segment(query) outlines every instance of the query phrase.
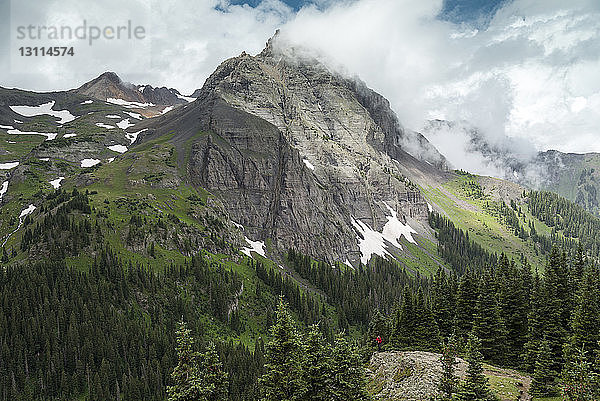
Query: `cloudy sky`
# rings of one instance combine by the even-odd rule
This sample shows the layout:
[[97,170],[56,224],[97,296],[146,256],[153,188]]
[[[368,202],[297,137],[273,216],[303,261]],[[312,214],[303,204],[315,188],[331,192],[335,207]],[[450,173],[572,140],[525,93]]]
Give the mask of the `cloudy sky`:
[[[0,25],[0,85],[35,90],[55,90],[75,87],[106,70],[113,70],[127,81],[174,87],[186,95],[198,88],[221,61],[243,52],[258,53],[276,29],[281,28],[283,40],[317,49],[326,63],[346,74],[359,77],[390,100],[402,123],[408,128],[420,130],[428,119],[466,121],[482,130],[491,143],[509,143],[520,152],[553,149],[569,152],[600,151],[600,1],[596,0],[287,0],[195,0],[144,0],[91,2],[83,0],[0,1],[0,15],[12,21]],[[144,41],[130,41],[121,46],[101,41],[87,47],[76,41],[62,43],[74,45],[80,56],[69,59],[24,60],[17,53],[16,28],[17,24],[77,24],[84,19],[101,27],[129,20],[144,26],[147,36]],[[439,147],[464,147],[466,139],[454,134],[429,138]]]

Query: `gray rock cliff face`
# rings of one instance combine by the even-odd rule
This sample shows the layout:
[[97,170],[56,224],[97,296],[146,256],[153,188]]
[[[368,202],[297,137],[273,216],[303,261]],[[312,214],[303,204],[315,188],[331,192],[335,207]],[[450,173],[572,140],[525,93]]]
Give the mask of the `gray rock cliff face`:
[[263,52],[253,57],[244,53],[221,64],[196,94],[197,100],[170,113],[141,123],[135,129],[148,128],[140,138],[141,142],[172,133],[171,141],[177,145],[180,166],[186,168],[190,179],[194,184],[205,188],[222,199],[233,220],[245,227],[244,233],[253,240],[271,240],[274,249],[283,251],[292,246],[321,259],[357,262],[360,258],[355,220],[359,220],[380,233],[393,208],[402,222],[407,217],[423,222],[427,216],[427,204],[405,175],[412,170],[440,172],[435,167],[411,156],[402,149],[400,137],[405,134],[385,99],[362,84],[341,77],[314,60],[297,58],[277,52],[271,42]]

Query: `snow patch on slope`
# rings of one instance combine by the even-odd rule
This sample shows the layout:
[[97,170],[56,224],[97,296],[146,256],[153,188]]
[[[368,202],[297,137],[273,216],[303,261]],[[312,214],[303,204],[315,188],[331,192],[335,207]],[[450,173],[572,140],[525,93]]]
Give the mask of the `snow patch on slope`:
[[146,128],[139,131],[128,133],[126,131],[126,136],[131,142],[132,145],[136,140],[139,134],[147,130],[147,128]]
[[36,210],[36,206],[35,206],[32,204],[30,204],[26,209],[22,210],[19,216],[20,219],[22,219],[28,215],[32,213]]
[[366,264],[374,254],[382,257],[391,256],[387,249],[388,243],[399,249],[403,249],[399,241],[403,235],[409,243],[417,244],[412,235],[417,233],[410,225],[404,224],[398,220],[396,211],[384,202],[385,207],[390,211],[391,215],[387,217],[388,221],[384,226],[382,232],[378,232],[374,230],[367,224],[359,220],[353,219],[352,223],[354,227],[360,235],[357,236],[359,248],[361,253],[361,263]]
[[390,212],[392,216],[387,216],[388,222],[384,225],[382,233],[385,239],[387,240],[395,246],[401,249],[401,245],[397,242],[400,237],[404,236],[408,242],[410,242],[416,245],[416,242],[412,236],[412,235],[417,233],[410,225],[404,224],[398,220],[396,211],[385,202],[383,202],[386,207]]
[[126,146],[117,144],[118,145],[114,145],[108,146],[108,149],[114,151],[114,152],[123,153],[127,152],[128,148]]
[[115,128],[116,127],[107,124],[101,123],[96,123],[95,125],[102,128],[111,129]]
[[61,120],[57,123],[63,125],[68,122],[73,121],[76,117],[71,114],[68,110],[62,110],[58,111],[52,110],[52,109],[56,101],[50,101],[52,102],[45,103],[38,106],[9,106],[14,112],[23,116],[27,117],[31,117],[41,115],[50,115],[58,118]]
[[30,131],[21,131],[18,129],[9,129],[8,131],[7,129],[7,133],[11,135],[40,135],[45,136],[47,141],[55,139],[58,134],[56,133],[45,133]]
[[194,97],[189,97],[178,94],[177,93],[177,97],[180,99],[186,100],[188,102],[192,102],[196,100],[196,98]]
[[249,247],[245,247],[241,249],[241,252],[245,254],[250,257],[252,256],[251,252],[255,252],[264,257],[266,257],[265,254],[265,246],[264,242],[260,241],[253,241],[246,237],[245,238],[246,242],[251,246]]
[[140,114],[132,112],[125,112],[123,113],[127,114],[133,118],[140,120],[142,120],[142,116]]
[[61,184],[61,181],[65,179],[65,177],[61,176],[56,179],[51,181],[49,181],[50,185],[55,189],[56,189],[60,188]]
[[8,186],[9,182],[8,181],[4,181],[6,182],[3,182],[1,187],[0,188],[0,201],[1,201],[4,195],[7,191],[8,190]]
[[123,99],[111,98],[107,98],[107,102],[110,103],[119,105],[123,106],[127,108],[143,108],[153,106],[155,105],[152,103],[148,103],[130,102]]
[[85,159],[81,160],[81,167],[85,168],[94,166],[100,163],[101,161],[98,159]]
[[0,163],[0,170],[6,170],[14,168],[18,166],[20,162],[16,161],[14,162],[12,162]]
[[129,127],[133,126],[135,124],[130,123],[129,119],[124,119],[116,124],[118,127],[124,130],[128,128]]
[[311,164],[307,159],[303,159],[303,161],[307,168],[309,168],[309,169],[314,171],[315,169],[314,165]]

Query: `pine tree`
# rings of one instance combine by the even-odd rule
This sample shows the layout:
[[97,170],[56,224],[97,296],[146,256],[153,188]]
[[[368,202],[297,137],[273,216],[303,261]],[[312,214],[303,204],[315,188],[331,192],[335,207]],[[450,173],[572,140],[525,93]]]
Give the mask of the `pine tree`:
[[467,270],[460,280],[457,294],[455,324],[456,332],[459,340],[466,339],[471,331],[478,297],[477,283],[471,271]]
[[491,275],[486,271],[482,276],[480,280],[479,291],[479,296],[476,305],[473,327],[473,333],[479,340],[481,345],[479,349],[485,359],[489,360],[495,363],[502,363],[505,352],[505,331],[496,299],[496,292]]
[[331,397],[330,393],[332,381],[331,372],[331,357],[329,353],[328,345],[321,332],[318,325],[311,326],[303,346],[302,373],[303,381],[305,384],[305,392],[301,398],[307,401],[328,401]]
[[396,312],[396,317],[391,338],[391,344],[394,349],[405,349],[412,346],[414,338],[415,322],[416,318],[415,305],[411,289],[407,286],[404,290],[403,298],[401,307]]
[[539,343],[539,347],[537,351],[537,356],[535,361],[532,382],[530,392],[533,396],[540,397],[550,396],[554,394],[554,382],[556,377],[556,373],[552,368],[551,360],[552,356],[548,340],[544,340]]
[[479,350],[481,345],[478,338],[471,334],[469,337],[467,345],[467,354],[466,359],[468,363],[465,380],[460,385],[455,398],[459,401],[486,401],[494,399],[488,386],[488,381],[483,372],[483,356]]
[[565,255],[556,248],[552,248],[545,274],[545,295],[546,297],[543,312],[545,335],[550,347],[552,354],[552,366],[555,371],[560,371],[563,360],[563,344],[567,338],[570,320],[571,307],[570,302],[571,297],[568,279],[568,270],[566,264]]
[[199,359],[200,369],[199,380],[201,384],[201,388],[199,400],[206,401],[218,401],[226,399],[228,395],[228,388],[229,382],[227,373],[223,371],[223,367],[216,350],[215,344],[211,341],[209,342],[205,351],[201,354]]
[[286,304],[281,296],[279,302],[276,317],[276,322],[270,329],[271,340],[266,344],[266,355],[265,372],[259,381],[264,401],[286,401],[299,399],[304,392],[304,385],[301,379],[300,363],[301,357],[301,345],[295,324]]
[[585,273],[581,280],[580,288],[577,293],[576,304],[571,323],[571,335],[569,341],[569,350],[581,349],[585,349],[591,363],[598,349],[598,345],[600,328],[600,307],[599,284],[597,269],[590,268]]
[[412,344],[414,349],[429,351],[438,351],[440,343],[439,331],[431,310],[425,299],[422,289],[418,290],[415,306],[415,314]]
[[599,395],[597,385],[596,375],[592,370],[592,364],[588,361],[587,354],[583,347],[574,349],[567,345],[565,365],[562,373],[563,389],[563,399],[571,401],[588,401],[597,400]]
[[[176,333],[177,343],[177,357],[178,363],[171,374],[173,385],[167,386],[168,401],[194,401],[200,399],[201,389],[201,383],[199,379],[200,374],[197,362],[199,356],[198,352],[193,350],[193,339],[190,331],[187,327],[186,323],[182,320],[179,324],[179,328]],[[96,388],[100,387],[97,384]]]
[[454,371],[457,364],[456,354],[457,356],[456,341],[452,336],[449,341],[444,344],[440,361],[442,365],[442,376],[440,377],[440,381],[438,385],[438,391],[440,394],[440,401],[450,401],[457,390],[458,381]]
[[335,401],[346,401],[348,400],[359,401],[370,400],[366,389],[366,385],[365,370],[362,365],[360,355],[356,346],[351,346],[345,338],[342,332],[336,338],[332,352],[331,373],[332,377],[331,394],[330,400]]

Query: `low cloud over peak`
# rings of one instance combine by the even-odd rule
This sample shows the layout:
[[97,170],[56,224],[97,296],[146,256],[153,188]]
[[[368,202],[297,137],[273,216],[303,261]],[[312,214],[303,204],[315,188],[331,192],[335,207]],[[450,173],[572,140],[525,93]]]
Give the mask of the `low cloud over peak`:
[[[206,78],[222,60],[245,51],[257,54],[276,29],[281,27],[281,36],[290,43],[315,48],[327,63],[349,75],[357,75],[371,87],[388,98],[405,128],[422,131],[430,120],[465,121],[478,129],[488,143],[518,143],[517,149],[545,150],[550,148],[568,152],[599,151],[600,101],[600,3],[596,0],[574,0],[567,3],[561,0],[516,0],[503,3],[484,25],[458,24],[439,17],[444,7],[442,0],[383,0],[317,1],[305,6],[289,5],[277,0],[263,0],[253,7],[224,0],[204,0],[191,3],[178,0],[148,1],[151,18],[147,31],[152,40],[152,69],[122,75],[125,80],[177,88],[186,94],[201,86]],[[50,69],[47,77],[36,77],[8,74],[2,85],[25,87],[29,89],[64,89],[76,86],[96,74],[81,74],[75,69],[56,74]],[[459,168],[467,152],[451,154],[432,136],[431,141]],[[108,63],[98,67],[97,73],[115,69]],[[55,1],[58,9],[68,7],[69,0]]]

